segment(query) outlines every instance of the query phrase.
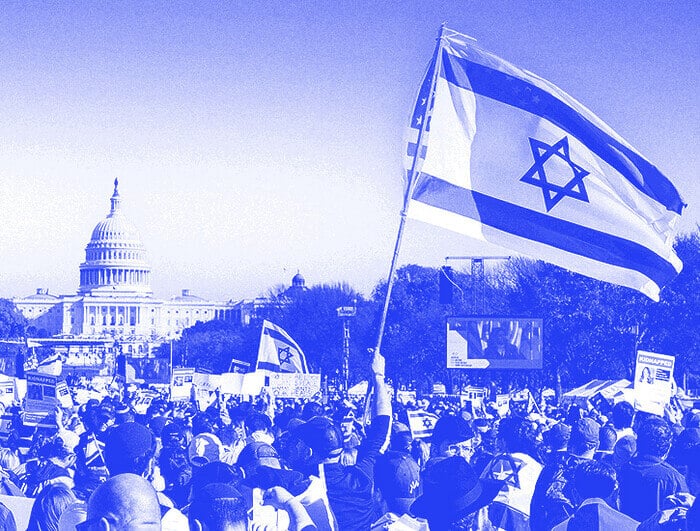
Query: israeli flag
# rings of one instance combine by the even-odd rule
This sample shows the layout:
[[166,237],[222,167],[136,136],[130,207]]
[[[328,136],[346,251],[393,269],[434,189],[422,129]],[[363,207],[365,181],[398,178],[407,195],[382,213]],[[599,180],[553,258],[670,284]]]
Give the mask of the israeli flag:
[[434,57],[420,91],[412,118],[406,155],[409,191],[407,215],[588,276],[638,290],[658,301],[660,289],[674,279],[683,267],[672,247],[676,224],[685,205],[672,183],[662,173],[593,113],[553,84],[478,48],[470,38],[444,28]]
[[286,372],[309,373],[304,353],[298,345],[287,332],[280,327],[266,320],[265,320],[262,327],[256,366],[256,370],[262,369],[277,372]]

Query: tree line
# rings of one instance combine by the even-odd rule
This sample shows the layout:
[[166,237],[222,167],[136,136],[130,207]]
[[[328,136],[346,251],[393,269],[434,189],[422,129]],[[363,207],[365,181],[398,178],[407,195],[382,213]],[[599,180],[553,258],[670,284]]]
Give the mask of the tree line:
[[[449,390],[468,383],[480,385],[495,384],[503,388],[534,387],[570,388],[596,378],[632,378],[637,349],[676,355],[675,378],[680,385],[688,381],[688,387],[699,387],[696,374],[700,361],[700,231],[678,237],[675,248],[685,267],[678,277],[662,291],[658,304],[630,289],[593,280],[546,263],[520,258],[512,259],[485,273],[483,278],[474,278],[466,268],[452,271],[453,297],[449,304],[440,303],[440,269],[410,265],[399,268],[392,293],[382,347],[387,363],[387,375],[395,384],[428,391],[433,382],[444,382]],[[350,365],[351,383],[364,379],[371,357],[369,350],[376,345],[378,324],[387,287],[386,281],[379,283],[368,298],[344,283],[326,284],[294,290],[279,287],[269,292],[268,303],[259,309],[248,324],[224,321],[201,322],[183,331],[181,338],[172,344],[174,363],[213,372],[227,372],[232,358],[254,365],[263,318],[283,327],[304,350],[310,370],[324,374],[331,381],[342,378],[343,324],[336,311],[340,306],[356,306],[357,312],[350,320]],[[459,370],[446,368],[446,318],[473,314],[543,318],[543,370]],[[0,300],[0,338],[26,334],[26,323],[9,302]],[[170,345],[161,346],[161,354],[170,356]]]

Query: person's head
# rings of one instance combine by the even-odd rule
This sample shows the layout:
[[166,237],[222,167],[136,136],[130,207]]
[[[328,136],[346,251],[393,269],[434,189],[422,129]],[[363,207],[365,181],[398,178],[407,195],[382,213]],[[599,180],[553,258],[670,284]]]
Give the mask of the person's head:
[[9,448],[0,448],[0,468],[7,472],[11,472],[21,465],[20,460],[18,455]]
[[399,515],[409,512],[410,507],[414,500],[421,494],[420,487],[420,469],[417,463],[407,454],[393,451],[380,456],[375,465],[375,482],[387,506],[387,510]]
[[489,339],[489,346],[504,346],[507,342],[507,335],[505,330],[501,327],[497,327],[492,330]]
[[612,421],[615,429],[620,430],[631,427],[632,426],[635,413],[634,407],[630,403],[622,401],[614,406],[612,412]]
[[571,427],[561,422],[555,424],[542,434],[544,444],[550,451],[554,452],[567,449],[571,433]]
[[536,445],[535,434],[530,421],[521,417],[514,416],[502,419],[498,428],[498,437],[502,442],[507,453],[522,453],[534,455],[536,451]]
[[209,484],[216,483],[239,484],[242,478],[239,471],[233,467],[225,463],[219,461],[205,465],[200,468],[194,469],[192,479],[190,483],[190,492],[189,499],[192,500],[196,494]]
[[664,419],[657,417],[651,417],[642,422],[637,431],[637,454],[645,456],[651,456],[656,458],[663,459],[667,456],[672,444],[673,434],[668,424]]
[[617,440],[617,435],[615,429],[609,424],[602,427],[599,432],[600,443],[598,449],[599,451],[611,453],[614,447]]
[[192,468],[190,464],[187,450],[180,447],[168,447],[162,449],[158,459],[159,469],[167,485],[183,486],[188,483],[192,475]]
[[630,461],[637,451],[636,438],[630,435],[626,435],[617,441],[613,449],[613,462],[616,467],[620,467]]
[[188,453],[190,462],[193,467],[200,467],[209,463],[220,461],[224,451],[223,445],[218,437],[211,433],[200,433],[193,438],[188,447]]
[[243,471],[245,477],[253,476],[259,466],[266,466],[272,468],[280,469],[281,467],[279,456],[276,450],[269,444],[262,442],[254,441],[245,446],[238,457],[237,464]]
[[343,437],[339,428],[327,417],[314,417],[308,421],[295,427],[291,432],[284,446],[284,457],[287,464],[295,470],[307,473],[314,472],[319,463],[336,462],[340,459],[343,448]]
[[470,460],[475,450],[472,439],[475,437],[475,433],[468,421],[459,415],[448,414],[439,418],[433,431],[431,442],[431,457],[450,457],[458,454],[468,461]]
[[28,526],[28,531],[54,531],[58,530],[58,522],[63,511],[78,500],[70,488],[63,484],[58,483],[46,486],[40,491],[35,500],[31,511]]
[[195,493],[189,507],[188,516],[191,531],[247,531],[248,511],[245,499],[237,489],[228,483],[211,483]]
[[501,488],[502,483],[485,480],[481,480],[467,461],[456,455],[439,461],[426,469],[423,486],[423,494],[417,498],[411,507],[411,512],[416,516],[428,519],[430,530],[439,531],[450,529],[456,523],[469,518],[481,508],[491,503]]
[[104,455],[105,463],[111,475],[127,473],[139,475],[148,475],[152,468],[156,445],[155,437],[147,427],[135,422],[128,422],[113,428],[107,435],[105,443]]
[[600,439],[599,435],[600,429],[599,425],[593,420],[589,418],[583,418],[576,421],[572,427],[569,442],[568,450],[570,453],[580,457],[592,458],[599,445]]
[[161,510],[156,492],[150,483],[139,475],[126,473],[114,476],[98,487],[92,494],[88,502],[87,520],[80,527],[80,531],[128,531],[133,530],[146,531],[150,530],[157,531],[161,529]]
[[574,471],[574,479],[573,484],[580,501],[591,498],[600,498],[615,506],[613,502],[617,494],[618,485],[616,473],[614,468],[606,463],[600,461],[590,460],[586,460],[579,464]]
[[272,435],[272,421],[266,414],[253,411],[248,414],[245,420],[245,425],[247,433],[250,437],[256,434]]
[[322,416],[324,415],[324,410],[323,405],[317,402],[313,401],[308,401],[303,407],[301,415],[301,420],[307,421],[315,417]]

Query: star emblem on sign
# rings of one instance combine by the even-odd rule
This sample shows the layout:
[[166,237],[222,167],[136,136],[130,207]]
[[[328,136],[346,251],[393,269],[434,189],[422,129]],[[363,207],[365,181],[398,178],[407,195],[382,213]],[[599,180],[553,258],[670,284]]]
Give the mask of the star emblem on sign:
[[292,354],[289,345],[285,347],[278,347],[278,356],[280,360],[281,363],[291,364]]
[[[590,173],[571,160],[568,138],[566,136],[552,145],[529,137],[530,146],[535,162],[519,181],[542,188],[547,213],[564,198],[569,197],[586,202],[589,202],[583,179]],[[572,176],[565,185],[556,184],[550,176],[549,181],[545,168],[545,163],[554,157],[560,159],[571,169]]]
[[430,418],[429,417],[425,417],[423,420],[424,427],[428,429],[432,428],[433,426],[433,420]]

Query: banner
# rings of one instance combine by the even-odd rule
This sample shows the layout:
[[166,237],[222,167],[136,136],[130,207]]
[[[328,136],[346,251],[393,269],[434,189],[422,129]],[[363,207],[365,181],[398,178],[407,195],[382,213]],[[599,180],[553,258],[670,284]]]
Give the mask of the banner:
[[510,409],[510,401],[511,399],[510,394],[497,394],[496,397],[496,409],[498,413],[501,417],[505,417],[509,413]]
[[72,407],[72,400],[66,384],[59,376],[34,373],[27,373],[27,389],[24,419],[24,424],[32,426],[38,426],[55,427],[55,411],[57,406]]
[[151,403],[158,395],[158,393],[151,391],[140,389],[136,391],[136,395],[132,401],[132,406],[135,412],[141,415],[145,415],[150,407]]
[[275,397],[284,398],[298,398],[309,399],[321,392],[321,374],[287,373],[276,373],[270,375],[269,381],[269,385]]
[[634,383],[635,409],[663,416],[664,407],[668,404],[672,395],[672,382],[675,357],[667,355],[642,351],[640,350],[637,354]]
[[170,386],[170,399],[174,401],[179,400],[189,400],[191,395],[191,389],[193,382],[195,372],[194,368],[180,367],[182,368],[173,368],[172,373],[172,380]]
[[213,392],[220,387],[221,379],[222,376],[217,374],[210,374],[195,372],[193,378],[193,383],[197,389],[207,390],[208,391]]
[[219,389],[222,394],[239,395],[243,394],[242,392],[245,373],[236,373],[233,372],[222,374],[219,381]]

